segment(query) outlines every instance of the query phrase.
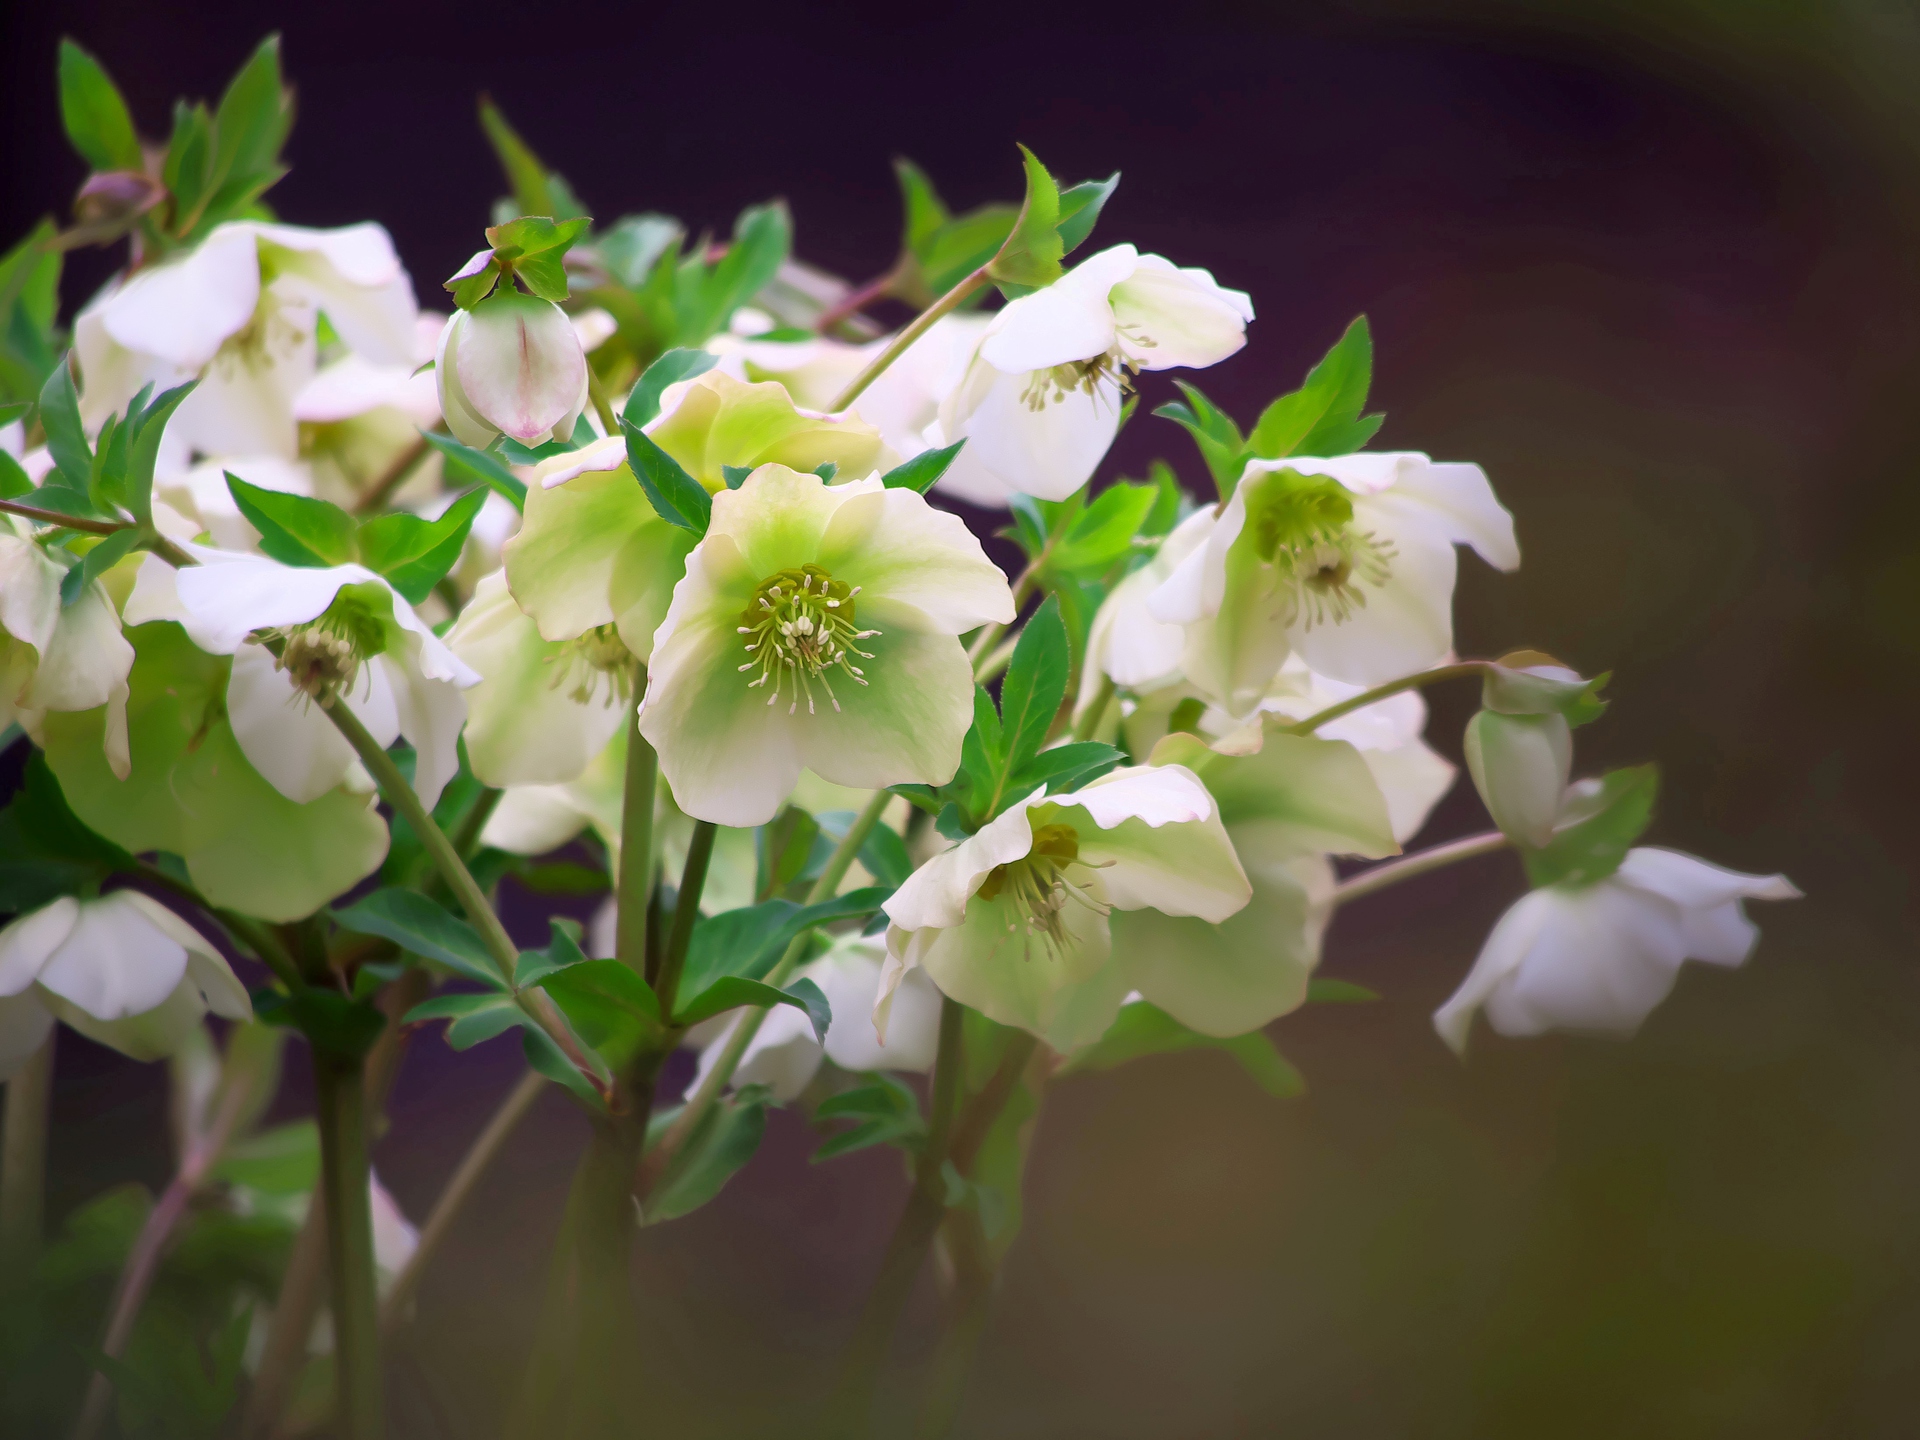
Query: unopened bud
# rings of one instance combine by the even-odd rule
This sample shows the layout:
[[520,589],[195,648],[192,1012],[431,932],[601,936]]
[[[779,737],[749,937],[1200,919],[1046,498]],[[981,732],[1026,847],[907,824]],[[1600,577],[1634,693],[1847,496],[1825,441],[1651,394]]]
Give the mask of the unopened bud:
[[567,316],[554,303],[502,286],[472,309],[456,311],[441,336],[435,369],[442,411],[454,436],[467,445],[484,449],[503,433],[529,446],[570,437],[588,399],[587,366],[578,336]]

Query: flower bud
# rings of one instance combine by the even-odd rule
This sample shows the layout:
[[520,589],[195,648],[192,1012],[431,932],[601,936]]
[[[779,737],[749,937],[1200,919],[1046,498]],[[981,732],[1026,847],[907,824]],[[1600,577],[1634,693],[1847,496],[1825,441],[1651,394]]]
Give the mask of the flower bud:
[[1510,715],[1482,709],[1467,726],[1464,754],[1477,790],[1499,828],[1516,843],[1540,849],[1552,841],[1556,819],[1570,778],[1572,747],[1570,727],[1564,715]]
[[487,448],[502,432],[529,446],[569,437],[588,400],[587,366],[579,338],[567,316],[553,303],[504,286],[470,310],[457,311],[442,333],[435,367],[442,413],[457,439],[476,448]]

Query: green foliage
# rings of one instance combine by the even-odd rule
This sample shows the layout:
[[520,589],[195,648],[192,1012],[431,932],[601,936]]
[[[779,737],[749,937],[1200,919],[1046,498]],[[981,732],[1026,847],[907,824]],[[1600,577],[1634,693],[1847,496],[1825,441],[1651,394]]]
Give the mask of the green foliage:
[[612,1069],[621,1068],[643,1048],[658,1045],[662,1038],[659,1000],[640,973],[616,959],[581,959],[538,976],[530,983],[553,998],[577,1036],[603,1058]]
[[380,1037],[385,1025],[385,1015],[367,1000],[357,999],[328,988],[311,986],[291,992],[264,990],[254,992],[253,1005],[256,1017],[265,1024],[283,1026],[298,1030],[320,1054],[345,1062],[358,1062]]
[[632,422],[623,420],[630,466],[655,511],[669,523],[703,537],[711,520],[712,499],[704,487]]
[[[643,1223],[654,1224],[684,1216],[713,1199],[731,1177],[753,1157],[764,1133],[771,1093],[764,1085],[748,1085],[721,1099],[702,1120],[648,1194]],[[656,1115],[649,1129],[651,1140],[681,1113],[677,1108]]]
[[1243,436],[1237,424],[1193,385],[1176,381],[1187,402],[1162,405],[1153,414],[1176,421],[1190,433],[1223,500],[1229,497],[1250,459],[1275,460],[1298,454],[1324,458],[1361,450],[1383,424],[1383,414],[1361,415],[1371,385],[1372,349],[1368,320],[1358,317],[1321,361],[1310,370],[1299,390],[1280,396],[1266,407],[1250,434]]
[[1141,1057],[1199,1049],[1221,1050],[1231,1057],[1263,1091],[1276,1098],[1290,1098],[1305,1092],[1305,1081],[1261,1030],[1229,1038],[1208,1036],[1187,1028],[1158,1007],[1142,1000],[1123,1006],[1108,1032],[1099,1040],[1075,1052],[1061,1069],[1063,1074],[1105,1070]]
[[56,232],[52,220],[43,220],[0,259],[0,403],[16,405],[36,400],[57,362],[62,348],[56,323],[58,285],[63,263],[62,252],[51,244]]
[[0,816],[0,912],[19,914],[40,908],[62,895],[91,896],[109,875],[134,869],[135,861],[126,851],[95,834],[73,814],[41,751],[30,752],[21,786]]
[[324,500],[256,487],[227,472],[227,486],[243,516],[261,534],[260,550],[290,567],[323,568],[358,562],[384,577],[397,593],[414,605],[421,602],[457,563],[467,536],[485,498],[478,488],[459,497],[433,522],[399,511],[360,522],[341,508]]
[[94,172],[143,169],[143,156],[125,100],[100,63],[69,39],[62,39],[59,50],[58,75],[62,119],[69,140]]
[[1521,851],[1530,882],[1536,887],[1557,884],[1576,886],[1592,884],[1615,873],[1626,854],[1649,826],[1658,792],[1658,767],[1645,765],[1611,771],[1599,781],[1584,781],[1572,786],[1554,838],[1545,848]]
[[1483,709],[1510,715],[1561,714],[1573,728],[1598,720],[1609,704],[1598,695],[1612,675],[1607,671],[1589,681],[1548,655],[1531,651],[1512,652],[1486,668],[1483,681]]
[[556,219],[572,219],[586,214],[562,177],[550,171],[511,125],[490,98],[483,94],[479,103],[480,123],[500,162],[512,189],[512,203],[520,214],[546,216]]
[[459,309],[472,310],[502,285],[511,286],[515,279],[529,294],[558,304],[571,296],[563,257],[592,223],[584,216],[557,221],[544,215],[524,215],[487,228],[485,234],[491,250],[479,252],[443,284]]
[[405,951],[442,966],[456,974],[498,992],[507,988],[481,939],[471,926],[417,891],[396,887],[379,889],[350,906],[329,912],[334,923],[343,930],[388,939]]
[[428,431],[422,436],[439,451],[443,458],[443,473],[448,483],[459,484],[472,481],[484,484],[501,494],[513,504],[516,510],[524,511],[526,486],[499,460],[487,452],[473,449],[446,435]]
[[756,899],[765,900],[780,896],[805,879],[821,828],[814,816],[798,806],[788,805],[773,821],[760,827],[756,834]]
[[[714,988],[739,979],[758,983],[795,939],[825,925],[851,920],[863,920],[877,912],[893,890],[891,886],[865,887],[804,907],[776,898],[700,920],[694,927],[680,983],[675,1023],[683,1025],[738,1004],[795,1003],[795,996],[804,994],[789,986],[785,1001],[771,998],[780,993],[762,985],[770,994],[726,1001],[709,996]],[[735,988],[725,994],[748,994]]]
[[737,219],[730,242],[716,261],[696,251],[680,263],[675,286],[675,306],[679,344],[698,344],[726,327],[735,310],[753,298],[772,279],[792,248],[792,221],[784,201],[746,208]]
[[908,488],[925,495],[951,465],[965,443],[964,438],[946,447],[927,450],[882,475],[883,485],[887,488]]
[[1026,185],[1022,205],[1005,242],[986,267],[988,278],[1004,286],[1034,289],[1050,284],[1060,276],[1064,246],[1059,230],[1061,206],[1057,183],[1031,151],[1021,145]]
[[925,1139],[926,1125],[916,1092],[895,1076],[880,1071],[869,1076],[866,1083],[827,1098],[816,1107],[812,1118],[817,1128],[825,1128],[825,1122],[849,1121],[852,1127],[830,1133],[810,1157],[816,1163],[881,1144],[891,1144],[915,1152]]
[[623,423],[642,428],[658,416],[662,395],[667,387],[679,381],[694,378],[709,371],[718,361],[718,356],[704,349],[676,348],[664,353],[648,366],[630,393],[622,414]]

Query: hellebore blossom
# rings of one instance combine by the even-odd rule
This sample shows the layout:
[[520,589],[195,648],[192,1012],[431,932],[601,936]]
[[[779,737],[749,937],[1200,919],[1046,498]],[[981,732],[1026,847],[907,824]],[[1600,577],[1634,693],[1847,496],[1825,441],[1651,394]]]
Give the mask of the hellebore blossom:
[[1087,1043],[1105,1033],[1126,996],[1135,989],[1170,1011],[1188,996],[1187,978],[1173,965],[1135,972],[1116,955],[1112,912],[1151,910],[1219,925],[1247,905],[1252,890],[1212,797],[1194,772],[1178,764],[1117,769],[1073,793],[1049,798],[1043,790],[1023,799],[972,836],[924,864],[886,901],[888,963],[874,1014],[884,1037],[891,1000],[909,971],[923,967],[941,992],[1001,1023],[1027,1029],[1061,1051]]
[[957,636],[986,623],[1010,623],[1015,615],[1010,586],[957,516],[936,511],[912,489],[884,488],[877,477],[831,486],[818,476],[767,463],[714,498],[709,530],[691,554],[655,640],[639,727],[655,748],[678,803],[691,815],[733,827],[771,821],[805,768],[834,783],[869,790],[907,781],[940,784],[952,778],[973,713],[973,672]]
[[588,402],[588,369],[580,337],[569,317],[554,302],[521,292],[509,281],[469,310],[457,310],[442,330],[434,362],[439,404],[449,429],[463,443],[483,450],[503,433],[529,446],[570,437]]
[[122,633],[119,614],[104,585],[98,579],[84,589],[71,606],[62,604],[61,587],[67,571],[25,533],[26,523],[7,516],[0,523],[0,667],[0,729],[17,721],[30,732],[39,731],[39,717],[48,711],[84,711],[107,706],[103,741],[107,758],[116,775],[124,777],[128,771],[127,682],[135,652]]
[[1240,349],[1254,309],[1246,293],[1223,288],[1203,269],[1179,267],[1124,243],[1087,258],[1049,286],[1011,301],[991,319],[962,378],[945,398],[938,417],[942,445],[965,437],[968,443],[941,480],[943,491],[980,505],[1005,506],[1015,492],[1062,501],[1086,484],[1116,435],[1131,371],[1211,367]]
[[[422,313],[415,324],[413,349],[404,362],[382,362],[353,351],[328,362],[295,397],[292,411],[299,426],[300,454],[311,472],[311,492],[344,508],[354,508],[373,486],[420,443],[420,433],[435,428],[442,420],[434,374],[418,367],[434,357],[444,321],[438,315]],[[403,505],[428,500],[438,490],[441,466],[439,453],[428,451],[388,500]],[[249,479],[238,465],[228,466]]]
[[[884,1041],[877,1035],[871,1017],[881,982],[886,949],[879,940],[850,935],[837,941],[827,953],[797,972],[821,987],[833,1014],[823,1046],[804,1012],[787,1005],[768,1010],[734,1073],[733,1085],[768,1084],[777,1103],[789,1103],[811,1082],[823,1058],[850,1072],[931,1070],[936,1057],[941,998],[924,972],[908,972],[892,999],[890,1020]],[[719,1057],[740,1017],[721,1022],[703,1048],[689,1092],[698,1088]]]
[[1317,674],[1365,687],[1432,666],[1452,649],[1451,599],[1457,571],[1454,543],[1467,543],[1498,569],[1513,570],[1520,562],[1510,514],[1497,502],[1479,465],[1438,462],[1413,451],[1251,461],[1223,510],[1204,509],[1185,522],[1184,558],[1147,604],[1157,621],[1186,628],[1181,667],[1188,679],[1236,717],[1255,709],[1288,653],[1297,652]]
[[1434,1016],[1435,1029],[1456,1052],[1464,1053],[1474,1014],[1483,1008],[1496,1031],[1509,1036],[1531,1036],[1555,1029],[1629,1036],[1674,987],[1682,962],[1691,959],[1731,968],[1744,964],[1758,939],[1758,928],[1744,915],[1743,899],[1792,900],[1801,894],[1783,875],[1755,876],[1727,870],[1683,853],[1655,847],[1629,849],[1615,874],[1591,884],[1558,883],[1537,889],[1514,904],[1495,925],[1466,980]]
[[294,399],[314,376],[318,360],[317,317],[323,314],[349,349],[380,365],[412,365],[416,308],[411,283],[383,227],[370,223],[326,230],[240,220],[218,226],[194,249],[114,280],[75,318],[74,345],[85,381],[80,410],[90,431],[124,408],[145,383],[163,390],[199,375],[200,383],[169,421],[167,441],[183,461],[188,451],[225,456],[273,455],[292,460],[299,450]]
[[227,1019],[250,1019],[252,1012],[247,993],[216,948],[190,925],[149,896],[124,889],[92,900],[63,896],[0,929],[0,1081],[37,1049],[56,1017],[91,1038],[141,1060],[159,1059],[175,1050],[209,1010]]
[[[189,547],[198,564],[176,572],[155,556],[145,561],[127,612],[139,620],[178,620],[203,652],[234,657],[225,701],[235,738],[252,765],[287,799],[300,803],[315,800],[361,773],[354,751],[314,702],[337,694],[384,747],[403,734],[417,751],[413,786],[429,809],[458,769],[457,745],[467,709],[461,691],[479,683],[479,676],[455,656],[383,577],[358,564],[319,568],[293,567],[265,557]],[[255,640],[262,635],[282,643],[277,656]]]
[[[663,520],[650,504],[629,467],[624,438],[616,435],[548,460],[535,470],[520,531],[502,550],[511,593],[549,641],[573,640],[598,627],[611,627],[634,657],[645,663],[695,537]],[[649,437],[711,493],[727,489],[726,470],[775,463],[809,471],[831,461],[842,480],[867,476],[889,458],[877,431],[855,418],[836,420],[798,410],[778,383],[746,384],[713,371],[665,390],[662,413],[644,428]]]

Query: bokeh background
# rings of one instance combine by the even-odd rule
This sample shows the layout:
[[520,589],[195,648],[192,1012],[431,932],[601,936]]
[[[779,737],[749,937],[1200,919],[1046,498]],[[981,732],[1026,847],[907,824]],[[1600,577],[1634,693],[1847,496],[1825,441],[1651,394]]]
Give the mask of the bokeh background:
[[[53,46],[67,32],[102,57],[152,132],[176,93],[213,95],[265,30],[280,28],[301,109],[275,205],[297,223],[385,222],[426,300],[473,248],[500,182],[473,115],[485,89],[602,216],[653,208],[723,231],[743,204],[785,194],[803,257],[861,280],[891,260],[899,222],[888,157],[917,158],[958,207],[1017,194],[1016,138],[1068,179],[1125,172],[1095,241],[1131,240],[1253,292],[1260,313],[1241,356],[1197,379],[1243,421],[1298,378],[1357,312],[1373,319],[1383,444],[1483,462],[1518,519],[1526,565],[1512,578],[1465,560],[1458,607],[1462,651],[1489,654],[1526,642],[1614,679],[1609,717],[1579,735],[1581,767],[1659,760],[1666,788],[1652,839],[1799,882],[1808,899],[1759,911],[1766,939],[1744,973],[1692,970],[1634,1042],[1506,1041],[1483,1031],[1462,1066],[1427,1023],[1520,883],[1511,860],[1490,859],[1407,886],[1338,918],[1324,969],[1381,990],[1379,1004],[1310,1008],[1273,1031],[1312,1086],[1303,1100],[1270,1102],[1216,1055],[1169,1057],[1057,1086],[1040,1129],[1026,1215],[960,1425],[966,1436],[1903,1436],[1920,1429],[1920,1016],[1912,901],[1920,617],[1920,15],[1911,3],[1694,0],[968,8],[948,16],[892,7],[276,4],[16,3],[0,13],[0,238],[65,205],[81,173],[57,129]],[[659,1432],[691,1437],[789,1434],[844,1338],[905,1186],[890,1152],[810,1166],[811,1136],[781,1115],[755,1163],[708,1209],[641,1236],[635,1277]],[[425,1282],[418,1322],[394,1358],[395,1426],[404,1437],[492,1437],[531,1337],[541,1270],[585,1124],[554,1094],[523,1129]],[[165,1179],[162,1075],[63,1035],[53,1143],[53,1219],[112,1182]],[[416,1217],[520,1067],[506,1041],[455,1058],[425,1035],[407,1057],[376,1166]],[[1196,489],[1205,478],[1183,434],[1140,411],[1102,474],[1136,473],[1163,454]],[[896,1353],[902,1394],[932,1341],[931,1286]],[[1440,695],[1433,738],[1453,755],[1473,696]],[[1435,839],[1484,825],[1469,791],[1441,808]],[[95,256],[71,268],[70,305],[108,270]]]

